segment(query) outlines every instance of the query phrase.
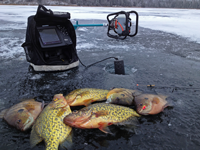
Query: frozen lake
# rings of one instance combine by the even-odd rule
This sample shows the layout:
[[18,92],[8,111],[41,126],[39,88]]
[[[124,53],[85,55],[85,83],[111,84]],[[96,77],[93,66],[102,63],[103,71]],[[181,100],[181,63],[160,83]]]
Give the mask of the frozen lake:
[[[44,100],[47,102],[51,101],[54,94],[61,93],[66,94],[78,88],[96,88],[109,89],[113,87],[120,87],[132,89],[139,89],[145,92],[152,93],[161,93],[169,96],[169,100],[174,103],[174,107],[165,109],[162,113],[152,116],[142,116],[139,120],[140,123],[136,134],[115,126],[111,129],[115,130],[115,135],[107,135],[97,129],[85,130],[73,128],[74,134],[73,141],[74,145],[72,149],[77,150],[81,149],[90,150],[96,149],[100,150],[109,149],[129,149],[144,150],[148,149],[159,150],[187,150],[191,149],[196,150],[200,149],[200,132],[199,109],[200,105],[199,101],[200,93],[199,89],[200,85],[200,29],[199,10],[175,9],[132,8],[89,7],[73,7],[49,6],[48,8],[58,11],[66,11],[71,13],[71,17],[73,24],[77,19],[80,24],[99,23],[107,23],[106,16],[110,13],[117,12],[122,10],[127,11],[134,10],[138,12],[139,16],[139,29],[138,34],[134,37],[129,37],[122,41],[109,38],[106,34],[108,28],[102,27],[77,28],[76,32],[77,36],[77,48],[78,54],[82,62],[87,65],[111,56],[120,58],[124,60],[127,75],[118,75],[112,74],[113,68],[113,60],[107,60],[85,70],[81,64],[77,69],[63,72],[51,73],[37,73],[28,71],[29,64],[26,61],[24,50],[21,46],[25,39],[27,21],[27,17],[36,13],[37,6],[11,6],[1,5],[0,8],[0,104],[0,110],[7,108],[17,103],[21,99],[36,97],[39,101]],[[20,149],[29,150],[30,148],[29,141],[30,131],[23,133],[7,125],[4,121],[0,121],[0,146],[1,150],[11,149],[16,150]],[[44,143],[41,143],[33,149],[44,149]],[[155,84],[156,88],[150,89],[145,86],[149,84]],[[136,84],[142,85],[137,88]]]

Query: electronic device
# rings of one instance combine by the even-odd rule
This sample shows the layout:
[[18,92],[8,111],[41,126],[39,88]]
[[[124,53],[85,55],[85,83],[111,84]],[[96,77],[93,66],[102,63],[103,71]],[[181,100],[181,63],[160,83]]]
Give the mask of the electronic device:
[[71,39],[66,30],[62,30],[60,29],[64,29],[59,26],[59,29],[57,26],[43,26],[41,27],[37,27],[37,29],[39,33],[39,41],[42,48],[51,48],[56,47],[65,46],[73,44]]

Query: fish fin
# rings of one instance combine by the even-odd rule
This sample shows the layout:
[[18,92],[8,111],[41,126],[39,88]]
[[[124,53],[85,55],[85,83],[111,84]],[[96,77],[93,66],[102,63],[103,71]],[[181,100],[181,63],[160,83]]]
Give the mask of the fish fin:
[[43,140],[44,139],[39,136],[38,135],[35,130],[33,126],[32,129],[30,137],[30,147],[33,148],[35,146]]
[[35,101],[35,98],[29,98],[31,99],[27,98],[29,99],[20,99],[19,101],[23,102],[24,101]]
[[165,100],[168,96],[158,93],[157,95],[163,99]]
[[164,108],[169,107],[174,107],[174,105],[172,103],[168,102],[163,106],[162,110],[163,112]]
[[87,99],[83,101],[85,106],[86,106],[90,105],[93,101],[93,99]]
[[142,94],[142,91],[136,90],[131,90],[132,94],[133,97],[138,96]]
[[60,117],[65,113],[66,109],[62,108],[64,109],[60,109],[57,114],[57,117]]
[[32,104],[28,104],[24,107],[29,111],[36,109],[34,108],[36,107]]
[[139,122],[138,120],[134,115],[133,117],[129,117],[127,120],[117,123],[115,124],[117,125],[119,125],[128,126],[126,127],[130,126],[131,128],[131,126],[135,127],[133,126],[138,126]]
[[107,123],[99,122],[101,123],[97,123],[100,125],[99,130],[100,130],[105,133],[108,134],[108,133],[113,135],[113,134],[110,130]]
[[107,110],[100,110],[102,111],[97,111],[99,112],[94,113],[96,117],[98,117],[105,116],[109,114],[109,111]]
[[73,136],[73,130],[71,130],[71,131],[65,140],[60,144],[61,148],[65,149],[70,150],[73,144],[72,140]]
[[3,118],[8,109],[5,109],[1,111],[0,114],[0,118]]
[[41,109],[43,110],[45,106],[46,105],[47,105],[43,100],[42,102]]
[[154,97],[152,103],[158,104],[160,101],[158,97]]

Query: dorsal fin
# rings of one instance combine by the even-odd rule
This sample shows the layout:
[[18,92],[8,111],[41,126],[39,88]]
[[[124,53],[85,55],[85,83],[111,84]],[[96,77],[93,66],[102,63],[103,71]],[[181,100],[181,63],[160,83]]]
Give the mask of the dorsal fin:
[[5,109],[1,111],[0,114],[0,118],[3,118],[8,109]]
[[36,107],[32,104],[28,104],[30,103],[26,104],[25,108],[29,111],[32,110],[36,109],[34,108]]

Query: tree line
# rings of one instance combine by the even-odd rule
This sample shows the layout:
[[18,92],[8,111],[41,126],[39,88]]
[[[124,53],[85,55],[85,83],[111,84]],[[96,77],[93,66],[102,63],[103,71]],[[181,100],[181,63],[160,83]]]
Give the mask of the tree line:
[[115,7],[119,6],[124,7],[144,7],[163,8],[190,8],[199,9],[200,7],[200,0],[16,0],[0,0],[0,4],[35,4],[54,5],[68,5],[87,6],[104,6]]

